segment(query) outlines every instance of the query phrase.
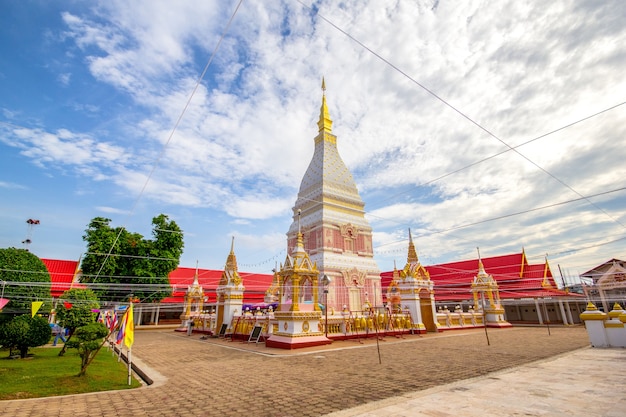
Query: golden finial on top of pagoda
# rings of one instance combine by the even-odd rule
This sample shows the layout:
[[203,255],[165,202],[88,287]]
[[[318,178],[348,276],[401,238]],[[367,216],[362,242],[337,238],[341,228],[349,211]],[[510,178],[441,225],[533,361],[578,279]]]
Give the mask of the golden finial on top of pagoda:
[[323,93],[321,109],[320,110],[320,117],[318,123],[319,132],[325,131],[326,132],[331,132],[332,128],[332,121],[330,118],[327,105],[326,103],[325,92],[326,89],[324,76],[322,82],[322,89]]
[[418,258],[417,253],[412,239],[412,235],[409,227],[409,245],[407,259],[407,263],[411,264],[414,263],[418,263]]

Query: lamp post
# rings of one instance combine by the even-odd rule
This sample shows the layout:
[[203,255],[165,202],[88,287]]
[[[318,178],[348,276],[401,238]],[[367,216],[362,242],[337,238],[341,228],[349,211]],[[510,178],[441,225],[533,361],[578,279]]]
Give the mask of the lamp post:
[[328,293],[328,288],[331,282],[331,278],[324,274],[321,280],[322,284],[324,287],[324,299],[325,321],[325,337],[328,338],[328,305],[327,301]]

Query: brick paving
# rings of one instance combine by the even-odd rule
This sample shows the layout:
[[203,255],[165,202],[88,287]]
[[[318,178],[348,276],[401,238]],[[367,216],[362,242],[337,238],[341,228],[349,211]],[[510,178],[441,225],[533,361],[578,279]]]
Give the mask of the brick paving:
[[489,346],[483,328],[424,335],[406,335],[403,339],[388,337],[376,343],[376,339],[369,339],[363,343],[353,340],[335,342],[330,346],[291,351],[267,348],[261,345],[212,339],[202,340],[199,335],[188,336],[171,330],[144,330],[136,332],[133,354],[148,375],[155,379],[155,385],[138,389],[26,400],[1,401],[0,408],[1,414],[22,417],[61,416],[268,416],[275,417],[318,416],[368,403],[514,367],[589,346],[587,334],[582,326],[569,327],[551,327],[549,335],[547,327],[522,327],[489,330]]

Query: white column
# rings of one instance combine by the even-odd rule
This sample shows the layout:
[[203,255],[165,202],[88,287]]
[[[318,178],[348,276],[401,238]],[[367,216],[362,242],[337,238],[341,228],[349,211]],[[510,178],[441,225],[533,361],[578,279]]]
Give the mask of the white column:
[[537,314],[539,322],[539,324],[543,324],[543,320],[540,306],[538,301],[536,297],[534,300]]
[[566,301],[565,304],[566,311],[569,319],[569,322],[572,324],[574,324],[574,322],[570,306],[569,301]]
[[606,299],[606,295],[603,289],[599,288],[599,293],[603,308],[604,312],[606,313],[610,312],[610,308],[609,307]]
[[568,319],[566,314],[562,300],[560,300],[558,301],[560,312],[562,317],[563,325],[574,324],[571,322],[568,323]]

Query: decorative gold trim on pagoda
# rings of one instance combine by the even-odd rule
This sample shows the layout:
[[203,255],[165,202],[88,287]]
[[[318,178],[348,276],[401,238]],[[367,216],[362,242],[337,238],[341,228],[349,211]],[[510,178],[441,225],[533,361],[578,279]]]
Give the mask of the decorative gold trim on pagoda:
[[317,145],[324,141],[335,145],[337,144],[337,138],[336,136],[326,132],[321,132],[318,136],[314,138],[314,144]]
[[274,312],[275,319],[278,319],[288,321],[299,321],[303,319],[314,320],[319,319],[323,316],[320,311],[295,311],[289,312],[278,311]]

